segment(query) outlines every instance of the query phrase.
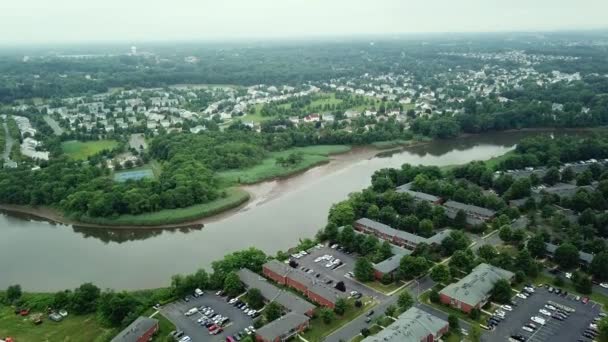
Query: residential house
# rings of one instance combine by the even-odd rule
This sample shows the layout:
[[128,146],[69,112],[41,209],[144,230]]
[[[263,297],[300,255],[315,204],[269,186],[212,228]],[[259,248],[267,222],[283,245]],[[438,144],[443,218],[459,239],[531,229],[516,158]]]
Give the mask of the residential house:
[[376,334],[366,338],[361,342],[427,342],[440,341],[441,337],[449,330],[449,323],[444,320],[416,307],[412,307],[398,316],[394,322]]
[[153,335],[157,332],[159,328],[159,324],[158,320],[151,318],[140,316],[136,320],[123,330],[115,337],[110,342],[147,342],[151,340]]

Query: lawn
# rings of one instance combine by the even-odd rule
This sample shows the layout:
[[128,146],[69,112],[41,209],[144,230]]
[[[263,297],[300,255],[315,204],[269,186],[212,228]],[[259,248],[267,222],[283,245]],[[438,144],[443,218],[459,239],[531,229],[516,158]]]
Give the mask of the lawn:
[[[155,336],[153,337],[152,342],[164,342],[168,340],[166,338],[171,331],[176,330],[175,325],[172,323],[159,312],[152,317],[153,318],[159,321],[159,329]],[[142,316],[149,317],[153,315],[156,310],[152,308],[143,313]]]
[[12,308],[4,306],[0,309],[0,337],[12,337],[19,342],[58,341],[108,341],[118,333],[118,329],[110,328],[105,328],[100,325],[94,314],[80,316],[70,315],[61,322],[55,322],[48,319],[45,314],[43,323],[39,325],[35,325],[26,317],[15,315]]
[[249,199],[249,195],[246,191],[236,188],[230,188],[226,190],[227,196],[209,203],[196,205],[184,208],[172,209],[167,209],[155,212],[138,215],[124,215],[114,218],[93,218],[84,216],[79,219],[83,222],[105,225],[127,225],[154,226],[184,222],[194,220],[213,215],[238,206],[245,202]]
[[[348,152],[352,147],[344,145],[320,145],[318,146],[313,146],[293,148],[278,152],[272,152],[259,164],[249,168],[220,172],[219,174],[220,178],[231,183],[251,184],[271,179],[289,176],[329,161],[329,155],[334,154]],[[286,166],[277,165],[276,159],[280,157],[286,157],[293,153],[301,153],[303,157],[302,161],[296,165]]]
[[80,160],[84,160],[91,156],[96,154],[104,150],[110,150],[118,146],[118,142],[114,140],[102,140],[82,142],[74,140],[70,141],[63,142],[61,146],[64,153],[71,159]]
[[364,284],[369,287],[379,292],[386,294],[388,294],[396,290],[405,284],[401,283],[398,283],[392,282],[386,285],[378,281],[372,281],[370,282],[365,282]]
[[310,327],[302,336],[307,340],[311,342],[317,342],[322,341],[325,337],[370,309],[371,308],[376,305],[376,302],[366,302],[365,300],[369,301],[370,298],[363,297],[363,302],[367,303],[360,308],[355,308],[353,299],[349,299],[349,308],[343,316],[336,315],[336,318],[329,324],[325,324],[319,317],[313,318],[310,322]]

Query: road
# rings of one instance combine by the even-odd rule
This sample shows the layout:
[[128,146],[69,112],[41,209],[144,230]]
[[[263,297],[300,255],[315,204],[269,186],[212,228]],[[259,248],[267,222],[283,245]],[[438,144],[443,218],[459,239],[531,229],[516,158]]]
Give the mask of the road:
[[[325,342],[332,342],[349,341],[360,333],[363,328],[371,326],[370,324],[365,322],[367,317],[365,314],[356,318],[325,338]],[[427,275],[417,281],[413,281],[406,289],[410,292],[413,298],[417,298],[419,294],[423,293],[434,286],[435,284]],[[390,305],[397,305],[398,295],[380,297],[380,303],[373,308],[374,313],[371,317],[374,319],[382,315]],[[422,304],[417,304],[418,307],[427,306]],[[431,312],[426,309],[422,308],[426,311]],[[429,308],[429,310],[434,310],[433,308]],[[443,314],[447,318],[447,315]]]
[[11,160],[10,157],[10,153],[12,149],[14,142],[13,138],[10,136],[6,122],[3,122],[3,128],[5,132],[5,148],[3,154],[3,158],[5,162],[5,164],[9,164],[13,162]]

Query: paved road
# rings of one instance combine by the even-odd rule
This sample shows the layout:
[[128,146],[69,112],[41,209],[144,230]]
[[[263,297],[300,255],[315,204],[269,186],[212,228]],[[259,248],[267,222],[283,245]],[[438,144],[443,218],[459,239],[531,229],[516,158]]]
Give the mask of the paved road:
[[[327,342],[332,342],[349,341],[360,333],[363,328],[371,326],[370,324],[365,322],[367,316],[364,314],[344,326],[330,335],[324,340]],[[422,293],[433,287],[435,284],[427,275],[417,281],[412,282],[406,289],[411,293],[412,297],[416,298]],[[385,296],[380,298],[380,303],[373,308],[374,313],[371,317],[374,319],[384,314],[388,306],[392,305],[396,305],[398,297],[396,294],[392,296]]]

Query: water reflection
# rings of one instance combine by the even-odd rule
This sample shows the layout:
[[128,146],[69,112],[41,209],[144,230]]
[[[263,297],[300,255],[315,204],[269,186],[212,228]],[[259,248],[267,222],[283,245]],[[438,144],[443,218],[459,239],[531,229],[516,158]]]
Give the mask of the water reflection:
[[94,228],[78,226],[72,226],[73,232],[81,234],[85,238],[95,238],[107,244],[108,242],[122,243],[132,241],[145,240],[154,237],[159,236],[165,232],[177,232],[185,234],[203,229],[203,225],[195,225],[195,226],[167,229],[158,228],[132,229],[114,229]]

